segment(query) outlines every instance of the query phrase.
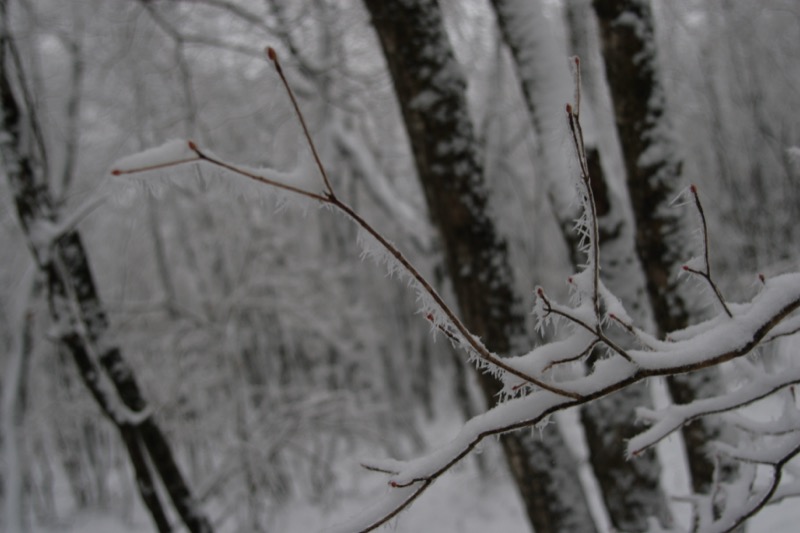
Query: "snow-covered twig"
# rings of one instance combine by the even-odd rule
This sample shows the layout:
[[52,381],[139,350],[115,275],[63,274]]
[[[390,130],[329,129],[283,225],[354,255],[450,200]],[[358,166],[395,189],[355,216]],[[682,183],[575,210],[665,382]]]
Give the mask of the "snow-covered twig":
[[670,406],[658,411],[654,411],[647,409],[641,409],[636,413],[641,419],[653,422],[650,428],[630,440],[628,444],[628,454],[634,456],[657,443],[684,425],[699,417],[725,412],[744,406],[771,395],[784,388],[800,382],[800,368],[796,368],[774,375],[767,375],[736,390],[717,397],[699,400],[686,404]]

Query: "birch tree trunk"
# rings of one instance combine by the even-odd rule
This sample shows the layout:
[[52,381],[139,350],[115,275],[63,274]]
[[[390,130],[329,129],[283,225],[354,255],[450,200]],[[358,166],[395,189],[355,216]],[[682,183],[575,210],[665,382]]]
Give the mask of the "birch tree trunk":
[[[682,227],[680,211],[668,208],[681,186],[681,161],[677,153],[666,108],[665,90],[658,68],[652,11],[649,2],[644,0],[594,0],[593,5],[599,21],[603,56],[622,148],[629,192],[636,225],[636,250],[645,272],[647,291],[654,313],[654,320],[660,334],[687,327],[691,313],[686,297],[680,291],[676,277],[682,264],[693,255],[686,245],[688,236]],[[703,418],[683,428],[693,488],[698,492],[708,492],[714,476],[714,463],[705,446],[722,436],[722,429]],[[666,381],[675,403],[686,403],[698,397],[706,396],[721,389],[718,372],[712,370],[674,376]]]
[[[463,319],[472,332],[481,337],[489,349],[501,354],[507,354],[520,348],[525,341],[523,312],[515,295],[506,242],[500,237],[488,212],[489,197],[478,155],[478,148],[465,98],[466,82],[456,61],[444,27],[440,8],[436,0],[415,0],[404,2],[365,0],[387,61],[406,127],[419,176],[431,216],[443,239],[446,263]],[[503,436],[502,442],[508,462],[534,529],[539,533],[566,531],[592,532],[595,528],[570,453],[559,432],[549,427],[540,438],[535,434],[521,432]],[[497,381],[482,373],[480,383],[488,404],[492,404],[499,389]]]
[[[635,435],[635,408],[652,404],[645,384],[638,384],[593,403],[580,410],[592,468],[601,489],[603,499],[613,526],[621,531],[642,532],[647,530],[649,517],[658,516],[666,526],[671,520],[665,496],[660,487],[660,466],[654,452],[650,451],[633,461],[625,460],[625,441]],[[562,184],[570,182],[564,156],[559,150],[558,119],[564,120],[563,108],[572,93],[567,74],[567,58],[553,53],[554,44],[540,5],[536,2],[513,0],[492,0],[504,40],[510,49],[520,82],[525,102],[538,142],[538,162],[551,196],[564,194]],[[600,151],[588,135],[587,156],[591,164],[592,180],[601,230],[601,247],[602,273],[604,281],[615,294],[620,295],[628,308],[645,309],[643,281],[635,255],[630,224],[621,206],[620,200],[608,185],[600,163]],[[585,261],[573,228],[578,215],[570,205],[571,191],[568,196],[554,199],[552,206],[575,268]],[[584,119],[591,111],[591,103],[584,92],[581,114]],[[583,34],[585,27],[576,32]]]
[[211,527],[185,482],[163,433],[151,414],[133,373],[120,351],[107,337],[109,321],[99,297],[81,238],[73,228],[59,228],[58,214],[46,180],[40,171],[45,165],[43,149],[36,150],[29,136],[38,126],[26,106],[29,98],[18,98],[16,93],[26,94],[27,89],[20,71],[21,63],[13,46],[8,19],[8,0],[0,0],[0,152],[20,224],[39,268],[45,275],[52,317],[59,330],[61,345],[72,357],[85,384],[105,414],[118,428],[129,453],[141,495],[159,531],[171,531],[171,526],[156,488],[154,474],[158,475],[177,512],[190,532],[211,532]]

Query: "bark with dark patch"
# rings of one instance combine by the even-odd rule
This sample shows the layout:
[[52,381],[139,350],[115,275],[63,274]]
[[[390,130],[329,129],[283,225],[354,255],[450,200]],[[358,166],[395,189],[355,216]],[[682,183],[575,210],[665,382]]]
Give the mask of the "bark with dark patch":
[[[636,249],[646,275],[648,293],[654,313],[654,319],[660,334],[681,329],[689,324],[691,311],[678,285],[677,274],[682,264],[692,256],[686,246],[686,234],[682,226],[680,210],[668,208],[681,186],[681,161],[677,154],[666,109],[665,88],[658,71],[652,10],[648,0],[594,0],[593,5],[599,21],[603,56],[623,153],[628,187],[636,224]],[[703,419],[683,428],[694,491],[707,492],[712,482],[714,465],[706,449],[708,443],[721,437],[721,428]],[[721,388],[717,369],[675,376],[668,379],[668,386],[675,403],[686,403],[700,396],[707,396]]]
[[[672,522],[665,495],[660,486],[661,469],[654,451],[648,451],[633,461],[625,460],[625,441],[637,433],[635,408],[652,404],[645,384],[636,384],[584,407],[581,414],[589,458],[612,524],[619,531],[647,532],[650,517],[658,517],[665,526]],[[542,16],[532,11],[542,7],[527,0],[492,0],[501,34],[511,53],[535,135],[540,139],[554,133],[542,130],[549,126],[544,118],[553,111],[541,108],[554,105],[559,113],[572,95],[562,88],[554,98],[546,93],[556,90],[543,74],[557,75],[559,70],[566,71],[567,58],[550,57],[552,46],[547,41],[554,38],[536,18]],[[592,137],[587,141],[586,152],[589,175],[599,223],[601,273],[604,282],[630,309],[642,303],[644,288],[637,286],[642,277],[630,274],[637,268],[631,235],[630,222],[624,214],[619,197],[612,194],[602,167],[600,150],[591,142]],[[587,258],[580,245],[580,237],[574,230],[574,221],[580,215],[573,209],[563,209],[570,204],[564,198],[552,202],[558,225],[568,249],[573,268],[577,271]],[[576,43],[570,52],[582,58],[588,57],[588,22],[583,18],[568,28]],[[540,153],[537,162],[545,181],[566,180],[567,176],[553,175],[547,159],[561,156],[550,144],[539,140],[539,152],[550,150],[555,153]],[[582,94],[582,117],[586,118],[592,111],[591,90]],[[592,82],[592,70],[582,68],[584,82]],[[566,8],[573,11],[578,3],[570,3]],[[552,183],[545,183],[550,191],[557,189]],[[560,106],[553,100],[559,97],[564,98]],[[591,14],[588,2],[584,14]]]
[[[447,267],[465,324],[492,350],[500,354],[509,354],[525,343],[524,314],[515,295],[506,242],[498,233],[489,213],[487,189],[465,97],[466,85],[445,31],[439,6],[434,0],[416,0],[400,2],[365,0],[387,61],[406,127],[416,166],[431,216],[442,237]],[[595,531],[568,447],[556,428],[547,428],[545,439],[529,433],[515,433],[501,437],[505,453],[533,527],[540,533],[563,531]],[[500,384],[489,375],[480,374],[480,384],[488,403],[493,404]]]

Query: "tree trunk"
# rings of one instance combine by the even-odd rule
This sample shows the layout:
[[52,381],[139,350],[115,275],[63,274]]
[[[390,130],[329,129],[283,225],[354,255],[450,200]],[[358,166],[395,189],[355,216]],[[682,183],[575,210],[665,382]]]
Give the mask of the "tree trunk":
[[[687,300],[680,290],[676,276],[682,264],[693,255],[686,247],[688,235],[682,226],[680,211],[668,208],[681,185],[681,162],[677,152],[666,110],[665,91],[658,69],[652,12],[649,2],[640,0],[594,0],[594,8],[599,20],[603,55],[623,154],[630,197],[636,223],[636,249],[645,272],[648,293],[654,313],[654,320],[660,334],[687,327],[691,313]],[[702,418],[683,429],[693,487],[696,492],[707,492],[713,482],[714,462],[707,452],[706,444],[721,437],[721,429]],[[670,392],[675,403],[685,403],[721,389],[718,370],[711,370],[676,376],[667,380]]]
[[[515,295],[506,242],[499,235],[488,213],[488,196],[465,96],[466,84],[445,31],[439,6],[435,0],[415,0],[403,2],[387,2],[383,0],[365,0],[384,52],[404,119],[417,169],[431,216],[443,239],[446,264],[465,324],[495,352],[505,354],[518,350],[525,341],[523,312]],[[590,532],[595,530],[570,453],[560,434],[555,428],[548,428],[541,440],[532,433],[516,433],[503,436],[502,441],[508,462],[534,529],[539,533],[566,531]],[[493,404],[499,384],[488,375],[481,374],[480,383],[488,404]]]
[[2,489],[0,495],[4,501],[4,523],[7,531],[22,533],[29,530],[25,516],[25,495],[26,481],[30,481],[25,466],[23,427],[32,341],[33,315],[29,301],[35,292],[33,276],[27,274],[20,286],[18,307],[9,311],[7,320],[11,331],[9,351],[9,360],[5,366],[2,384],[2,401],[0,413],[4,467],[2,474]]
[[[211,532],[211,526],[189,491],[163,433],[151,415],[131,369],[117,347],[112,346],[107,338],[108,320],[98,294],[81,239],[75,230],[66,230],[60,235],[49,235],[57,227],[58,219],[51,194],[44,179],[37,175],[37,168],[44,167],[43,154],[37,154],[30,148],[24,132],[36,129],[35,121],[24,112],[24,107],[14,94],[12,75],[19,66],[9,31],[7,0],[0,0],[0,104],[0,150],[20,223],[37,264],[46,276],[49,300],[54,322],[59,325],[60,341],[77,365],[82,379],[104,412],[118,428],[128,450],[137,477],[140,493],[152,516],[159,531],[170,531],[171,527],[157,493],[152,470],[159,476],[176,510],[191,532]],[[24,93],[24,83],[19,83],[16,89]]]
[[[666,498],[660,487],[660,466],[654,452],[650,451],[633,461],[625,460],[625,441],[635,435],[635,408],[652,404],[645,384],[638,384],[586,406],[581,412],[591,466],[598,482],[612,525],[620,531],[641,532],[648,530],[649,517],[657,516],[666,526],[671,520]],[[555,120],[565,121],[563,109],[573,93],[566,70],[567,58],[553,54],[554,43],[540,5],[535,2],[515,0],[492,0],[503,39],[509,48],[518,74],[525,102],[539,146],[537,161],[551,196],[564,194],[563,184],[568,182],[566,159],[558,148],[560,128]],[[643,280],[635,257],[630,223],[621,207],[621,199],[613,195],[602,169],[599,150],[588,134],[587,152],[601,231],[600,252],[603,280],[613,293],[620,296],[628,309],[645,308]],[[567,196],[552,200],[555,215],[570,253],[573,269],[586,262],[573,226],[578,216],[571,200],[572,188],[566,188]],[[581,57],[588,57],[588,45],[585,40],[588,24],[578,28],[570,28],[573,34],[580,34],[585,50],[573,50]],[[583,93],[581,116],[584,123],[591,110],[591,100]]]

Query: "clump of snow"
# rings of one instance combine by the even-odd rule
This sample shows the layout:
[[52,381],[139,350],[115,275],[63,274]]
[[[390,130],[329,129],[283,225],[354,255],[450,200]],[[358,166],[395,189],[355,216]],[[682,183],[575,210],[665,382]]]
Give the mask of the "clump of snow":
[[116,175],[128,172],[158,168],[168,165],[191,161],[200,159],[197,152],[190,147],[190,141],[182,139],[172,139],[159,146],[155,147],[133,154],[129,155],[117,160],[112,166],[112,173]]
[[311,205],[319,206],[320,202],[302,193],[318,194],[318,182],[311,179],[314,174],[307,164],[301,164],[289,171],[233,164],[203,147],[201,158],[192,141],[172,140],[158,147],[122,158],[112,166],[113,198],[123,205],[131,203],[141,189],[159,198],[170,187],[192,188],[204,194],[211,194],[222,188],[225,195],[243,199],[260,201],[273,200],[278,210],[295,205],[307,210]]

